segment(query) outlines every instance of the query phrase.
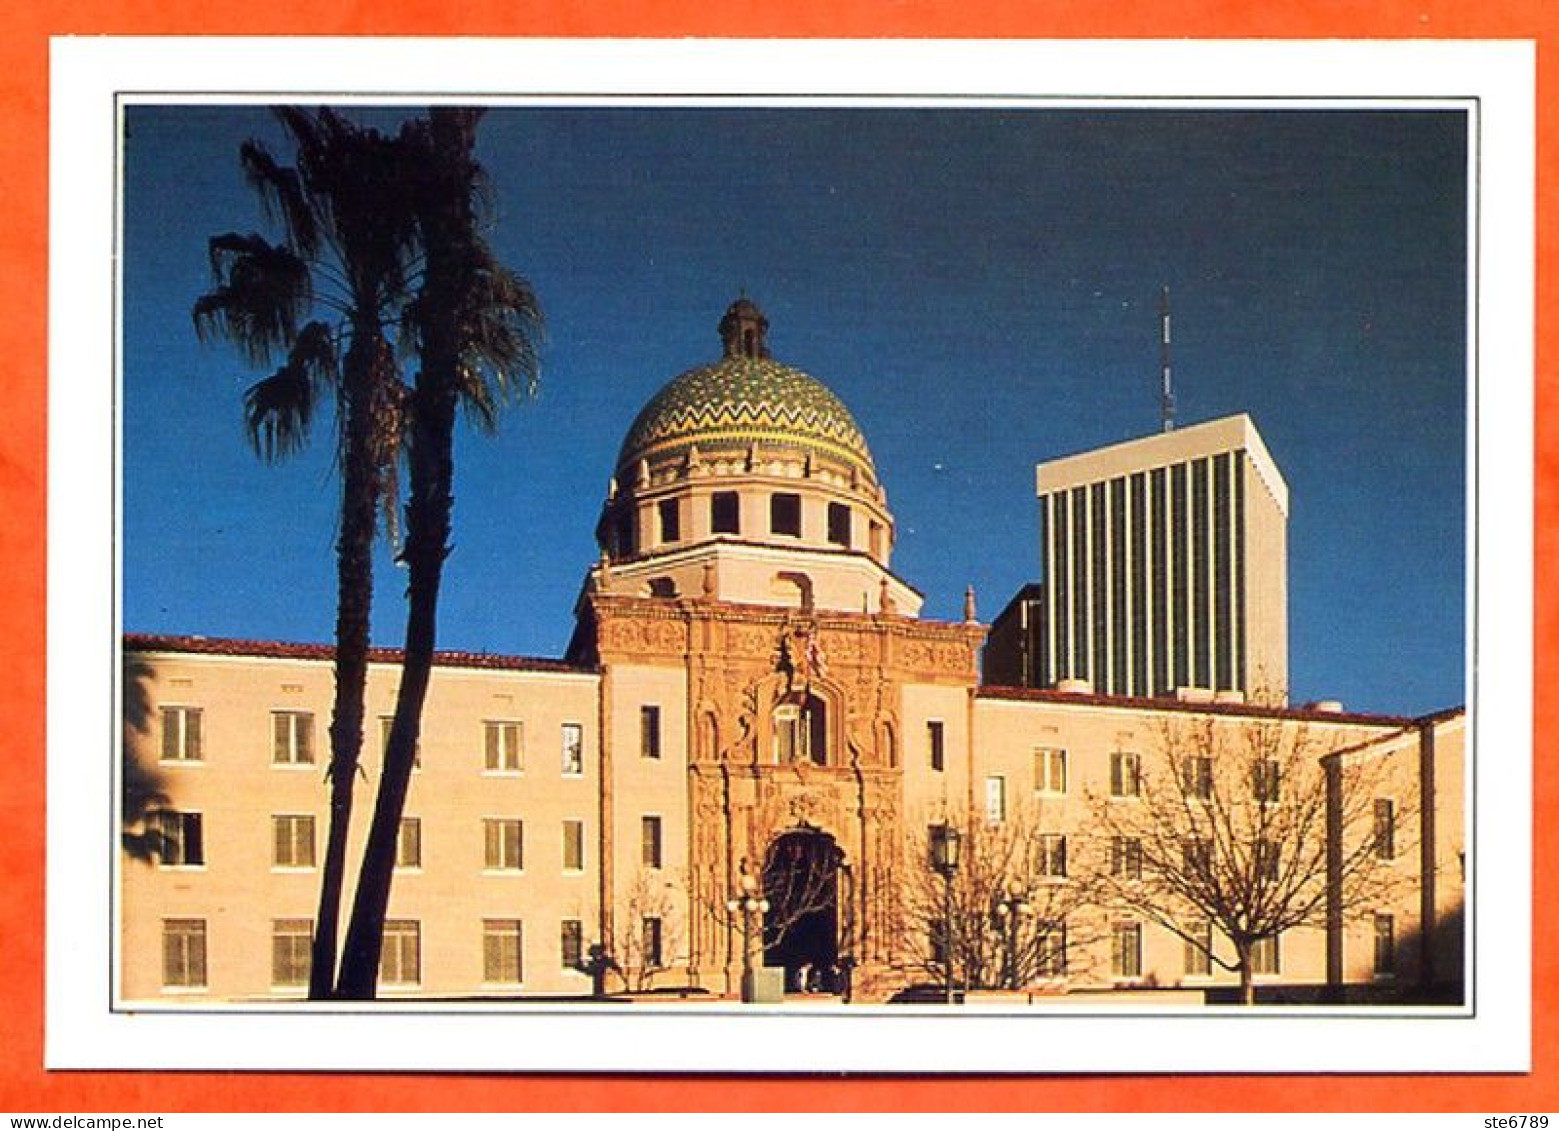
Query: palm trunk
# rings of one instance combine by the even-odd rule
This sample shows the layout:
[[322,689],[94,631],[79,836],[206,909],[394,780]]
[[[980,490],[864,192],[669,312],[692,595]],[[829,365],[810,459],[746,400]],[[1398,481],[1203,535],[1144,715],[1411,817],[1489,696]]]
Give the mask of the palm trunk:
[[330,732],[330,805],[326,847],[311,955],[309,998],[321,1001],[333,996],[340,914],[355,783],[362,745],[373,582],[372,551],[379,495],[378,471],[368,430],[371,426],[366,385],[374,379],[376,352],[369,342],[354,346],[346,360],[348,375],[342,411],[346,415],[343,466],[343,507],[337,546],[338,612],[336,629],[335,694]]
[[[385,920],[395,864],[397,843],[435,651],[437,607],[451,514],[453,396],[441,412],[424,413],[425,405],[418,405],[418,422],[413,431],[411,466],[411,498],[407,508],[407,540],[404,556],[409,576],[409,605],[403,668],[379,789],[345,943],[337,997],[351,1001],[375,998]],[[443,416],[445,425],[424,421],[429,416]]]
[[443,158],[435,166],[441,179],[425,205],[423,233],[427,259],[422,299],[429,313],[423,327],[422,360],[414,395],[409,449],[410,495],[406,510],[407,537],[403,557],[408,569],[409,604],[403,667],[380,786],[349,925],[337,997],[361,1001],[375,997],[397,842],[435,650],[438,601],[453,509],[453,434],[461,358],[461,323],[466,277],[466,250],[473,227],[471,205],[473,132],[447,129],[456,119],[435,109],[432,116],[435,143]]

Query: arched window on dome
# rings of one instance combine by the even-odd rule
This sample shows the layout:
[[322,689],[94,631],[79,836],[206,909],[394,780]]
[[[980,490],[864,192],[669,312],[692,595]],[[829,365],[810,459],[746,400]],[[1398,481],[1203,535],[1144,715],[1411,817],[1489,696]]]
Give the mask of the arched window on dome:
[[828,764],[827,733],[827,708],[823,700],[814,695],[803,693],[796,693],[785,698],[774,708],[773,727],[775,761],[781,765],[803,762],[819,765]]

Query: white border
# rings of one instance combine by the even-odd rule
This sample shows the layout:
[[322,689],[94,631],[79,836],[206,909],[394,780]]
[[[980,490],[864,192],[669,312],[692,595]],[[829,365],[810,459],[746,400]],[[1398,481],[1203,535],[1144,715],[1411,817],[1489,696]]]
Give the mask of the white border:
[[[52,43],[49,392],[48,847],[46,1062],[48,1068],[977,1072],[1306,1071],[1526,1071],[1530,1061],[1530,963],[1534,45],[1520,42],[1098,42],[413,40],[61,38]],[[542,94],[631,104],[646,95],[905,99],[1036,97],[1262,100],[1260,104],[1376,105],[1409,99],[1479,99],[1481,132],[1474,334],[1478,435],[1499,440],[1469,450],[1469,513],[1479,514],[1482,541],[1469,556],[1469,594],[1479,618],[1477,698],[1471,715],[1477,750],[1489,753],[1476,792],[1476,1015],[1350,1020],[1315,1010],[1163,1016],[991,1016],[972,1008],[935,1018],[909,1008],[826,1014],[748,1007],[674,1011],[464,1012],[401,1001],[369,1013],[328,1012],[304,1004],[111,1014],[109,892],[114,833],[102,815],[115,810],[104,745],[114,737],[118,584],[110,514],[115,431],[108,375],[115,374],[115,95],[150,90],[198,95],[201,101],[320,98],[425,104],[431,90],[454,98]]]

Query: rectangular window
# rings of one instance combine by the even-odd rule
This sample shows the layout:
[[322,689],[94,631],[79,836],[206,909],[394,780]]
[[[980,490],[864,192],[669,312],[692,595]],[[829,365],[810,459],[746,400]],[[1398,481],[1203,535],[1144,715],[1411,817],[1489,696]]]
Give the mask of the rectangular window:
[[485,765],[486,771],[498,773],[517,773],[523,771],[523,728],[521,723],[516,721],[484,721]]
[[584,956],[583,943],[583,925],[580,919],[565,919],[561,921],[560,944],[562,968],[566,970],[576,970],[582,965]]
[[[387,756],[390,742],[390,735],[393,725],[393,715],[379,716],[380,745],[381,765]],[[421,750],[420,737],[414,747],[413,770],[421,769]]]
[[201,813],[169,810],[159,810],[152,813],[149,821],[160,835],[160,864],[165,867],[187,867],[202,866],[206,863],[203,842],[203,818]]
[[1395,806],[1391,799],[1379,798],[1374,800],[1373,844],[1375,857],[1382,860],[1393,860],[1396,854],[1395,835]]
[[642,863],[645,868],[658,869],[662,867],[662,821],[659,815],[647,815],[642,817],[641,824]]
[[1195,800],[1209,800],[1213,794],[1212,759],[1206,756],[1189,756],[1182,760],[1182,786],[1186,797]]
[[179,989],[204,989],[207,984],[207,945],[206,922],[202,919],[165,919],[163,923],[163,987]]
[[271,985],[277,988],[293,988],[307,986],[311,967],[311,949],[312,921],[307,919],[280,919],[273,921]]
[[396,867],[402,869],[419,869],[422,865],[422,842],[420,817],[405,817],[399,822],[396,851]]
[[1112,928],[1112,957],[1111,974],[1117,978],[1139,978],[1142,972],[1142,928],[1138,922],[1115,923]]
[[641,756],[648,759],[659,759],[661,755],[661,714],[659,705],[642,705],[641,710]]
[[200,708],[186,707],[161,707],[160,712],[162,730],[161,761],[202,761],[202,712]]
[[311,814],[281,814],[272,816],[273,828],[273,867],[280,868],[309,869],[315,867],[315,817]]
[[801,500],[799,495],[792,493],[774,493],[770,500],[771,522],[771,533],[799,537],[802,531],[801,514]]
[[1184,953],[1185,975],[1193,977],[1211,976],[1212,927],[1210,921],[1203,920],[1187,926]]
[[927,734],[930,768],[937,773],[945,770],[945,733],[943,721],[932,720],[927,723]]
[[1281,851],[1278,842],[1266,839],[1261,839],[1255,842],[1253,850],[1253,864],[1256,877],[1259,881],[1270,883],[1278,881],[1281,867]]
[[523,825],[521,820],[512,818],[485,818],[483,822],[485,845],[485,868],[491,871],[523,871]]
[[1204,838],[1194,837],[1182,840],[1182,863],[1188,879],[1193,882],[1208,878],[1212,867],[1212,842]]
[[1035,753],[1035,788],[1037,792],[1055,795],[1064,795],[1067,790],[1067,753],[1064,749],[1054,748],[1038,748]]
[[584,822],[577,820],[564,820],[563,825],[563,869],[569,872],[579,872],[584,870]]
[[1380,913],[1374,915],[1373,972],[1376,977],[1392,977],[1396,972],[1395,923],[1394,915]]
[[637,556],[637,536],[635,512],[629,508],[620,509],[613,522],[612,529],[617,556],[624,558]]
[[1140,793],[1140,759],[1138,754],[1131,752],[1116,752],[1111,754],[1110,773],[1110,787],[1111,797],[1137,797]]
[[1281,771],[1279,762],[1274,759],[1259,759],[1253,764],[1252,773],[1253,796],[1256,801],[1263,804],[1275,803],[1279,800],[1281,788]]
[[1057,978],[1065,976],[1067,967],[1066,942],[1066,927],[1064,922],[1046,922],[1041,925],[1037,933],[1036,948],[1036,972],[1040,978]]
[[1005,778],[998,776],[986,777],[986,815],[988,822],[995,824],[1003,822],[1006,816],[1006,805]]
[[939,918],[929,922],[927,932],[928,946],[931,964],[939,969],[946,969],[948,955],[947,934],[947,920]]
[[1111,852],[1111,873],[1116,877],[1133,880],[1140,879],[1142,872],[1142,846],[1139,838],[1133,837],[1115,836],[1112,841]]
[[827,519],[827,538],[830,543],[849,548],[853,541],[853,524],[851,507],[842,503],[832,502],[828,504]]
[[519,985],[523,979],[523,930],[521,921],[514,919],[483,919],[484,984]]
[[421,979],[420,921],[415,920],[386,920],[384,926],[379,978],[381,984],[388,987],[420,985]]
[[1040,875],[1051,878],[1064,878],[1067,874],[1067,844],[1065,834],[1046,833],[1039,837],[1039,849],[1038,870]]
[[667,499],[659,502],[657,509],[658,513],[660,542],[665,543],[677,542],[681,539],[679,501],[675,499]]
[[563,723],[561,730],[562,758],[562,772],[564,776],[575,777],[583,775],[584,769],[583,744],[583,726],[576,723]]
[[272,711],[273,749],[273,765],[309,765],[314,763],[313,733],[315,719],[311,712],[295,711]]
[[645,969],[656,969],[663,967],[662,942],[662,922],[659,917],[645,916],[642,921],[643,957]]
[[740,534],[740,515],[739,496],[735,491],[714,492],[711,498],[710,508],[711,529],[712,533]]
[[1252,973],[1256,975],[1276,975],[1280,973],[1280,955],[1279,936],[1274,935],[1257,939],[1252,943],[1251,954]]

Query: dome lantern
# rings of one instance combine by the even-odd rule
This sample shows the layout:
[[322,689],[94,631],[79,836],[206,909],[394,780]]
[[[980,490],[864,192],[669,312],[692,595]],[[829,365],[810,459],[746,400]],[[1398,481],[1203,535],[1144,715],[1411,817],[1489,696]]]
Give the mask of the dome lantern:
[[718,327],[726,358],[766,358],[770,356],[766,338],[768,327],[768,321],[759,308],[744,294],[727,309]]

